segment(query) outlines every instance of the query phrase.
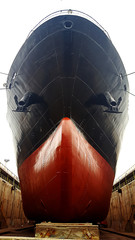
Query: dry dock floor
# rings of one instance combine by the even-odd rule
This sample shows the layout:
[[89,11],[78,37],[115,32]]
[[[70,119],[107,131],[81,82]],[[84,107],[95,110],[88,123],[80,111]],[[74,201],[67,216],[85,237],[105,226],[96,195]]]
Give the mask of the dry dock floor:
[[[32,226],[27,226],[20,228],[12,228],[0,229],[0,240],[15,240],[20,239],[18,240],[27,239],[37,239],[41,240],[39,238],[35,238],[35,226],[31,225]],[[106,229],[100,229],[100,240],[126,240],[135,239],[135,233],[124,233],[113,231],[115,230],[104,228]],[[57,239],[55,238],[49,238],[52,239]],[[46,238],[41,238],[44,239]]]
[[114,233],[112,229],[111,232],[109,230],[107,231],[100,230],[100,240],[126,240],[135,239],[135,234],[133,233],[117,233],[115,230]]

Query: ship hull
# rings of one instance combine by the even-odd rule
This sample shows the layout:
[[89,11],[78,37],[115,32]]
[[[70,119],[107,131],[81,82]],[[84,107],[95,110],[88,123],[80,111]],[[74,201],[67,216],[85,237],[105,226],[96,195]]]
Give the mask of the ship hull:
[[7,117],[13,133],[18,169],[20,180],[24,208],[26,216],[31,219],[38,221],[43,220],[59,221],[63,222],[70,221],[96,221],[103,220],[108,211],[110,195],[122,138],[128,117],[128,96],[127,92],[128,88],[128,82],[124,66],[119,55],[105,31],[86,18],[68,12],[64,15],[60,15],[53,17],[42,24],[32,32],[23,45],[17,55],[12,65],[8,76],[7,85],[7,98],[8,108]]
[[85,139],[82,133],[81,133],[70,119],[64,118],[55,131],[34,153],[25,160],[19,169],[19,174],[24,206],[24,210],[28,218],[33,219],[37,221],[41,221],[45,219],[48,221],[61,222],[78,222],[92,221],[96,222],[105,218],[108,211],[111,192],[114,176],[114,172],[108,163],[101,156]]

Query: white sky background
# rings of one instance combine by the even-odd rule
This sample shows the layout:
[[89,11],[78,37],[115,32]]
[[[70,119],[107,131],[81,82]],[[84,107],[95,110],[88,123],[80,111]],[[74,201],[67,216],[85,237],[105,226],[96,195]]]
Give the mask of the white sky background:
[[[127,73],[135,72],[135,0],[59,0],[1,0],[0,3],[0,72],[8,73],[11,65],[16,55],[31,29],[43,18],[47,15],[55,11],[63,9],[73,9],[82,11],[88,14],[98,21],[108,32],[114,45],[118,51],[126,68]],[[129,110],[129,122],[125,132],[116,172],[116,178],[122,174],[134,164],[135,164],[134,150],[135,146],[135,97],[130,95]],[[12,140],[12,136],[11,131],[6,120],[6,91],[1,89],[0,94],[0,162],[5,164],[4,159],[10,159],[10,162],[7,163],[7,167],[16,174],[17,173],[15,155]],[[130,92],[135,93],[135,75],[129,76]],[[6,82],[6,75],[0,75],[0,87],[3,87],[3,83]]]

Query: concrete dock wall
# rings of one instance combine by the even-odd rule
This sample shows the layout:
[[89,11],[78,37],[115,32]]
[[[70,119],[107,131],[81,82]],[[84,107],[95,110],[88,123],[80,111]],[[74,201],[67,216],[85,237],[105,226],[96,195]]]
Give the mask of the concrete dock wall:
[[5,179],[0,178],[0,228],[11,227],[9,226],[15,227],[23,225],[28,222],[24,214],[22,206],[21,191],[13,186],[13,185],[4,180]]
[[135,180],[113,192],[112,193],[112,194],[110,205],[110,209],[107,218],[108,227],[119,231],[128,232],[135,232]]

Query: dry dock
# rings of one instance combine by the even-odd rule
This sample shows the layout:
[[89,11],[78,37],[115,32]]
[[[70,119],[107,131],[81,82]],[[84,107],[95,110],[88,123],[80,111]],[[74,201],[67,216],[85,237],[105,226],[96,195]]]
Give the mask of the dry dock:
[[117,230],[115,231],[126,232],[131,232],[135,233],[135,165],[124,174],[114,183],[112,195],[110,204],[110,208],[107,219],[108,227]]
[[[0,162],[0,239],[41,239],[39,238],[45,239],[44,237],[52,239],[61,239],[63,233],[63,239],[94,239],[107,240],[112,239],[118,240],[135,239],[135,166],[124,174],[121,178],[114,183],[111,201],[110,204],[110,209],[107,218],[107,228],[100,228],[99,230],[93,226],[91,227],[91,231],[89,231],[88,226],[84,226],[85,224],[82,225],[83,232],[80,231],[79,223],[76,227],[78,227],[76,234],[74,232],[74,224],[61,225],[60,236],[58,230],[58,224],[50,223],[45,223],[46,226],[53,226],[48,231],[42,227],[40,223],[38,226],[28,224],[28,221],[25,216],[23,211],[22,204],[21,193],[19,185],[19,181],[17,177],[13,174],[4,166]],[[66,227],[68,231],[63,232]],[[57,233],[53,238],[54,232]],[[74,237],[70,234],[73,233]],[[85,232],[85,236],[83,235]]]
[[[3,230],[0,230],[0,240],[5,239],[10,240],[8,239],[12,240],[21,239],[19,240],[26,239],[40,239],[42,238],[37,237],[35,237],[35,230],[34,226],[26,226],[26,227],[19,229],[15,228],[6,230],[5,234],[4,232],[4,228]],[[127,234],[125,233],[121,234],[120,232],[113,231],[109,229],[100,229],[99,232],[99,239],[102,240],[126,240],[135,239],[135,234],[131,233]],[[58,239],[68,239],[66,238],[48,238],[53,240]],[[80,238],[83,239],[94,239],[96,240],[96,238],[92,238],[88,237],[90,238]],[[67,238],[70,239],[74,239],[72,238]],[[76,239],[80,239],[78,238],[73,238]],[[47,238],[43,238],[42,239],[46,239]]]
[[15,227],[20,226],[26,224],[28,220],[26,218],[23,211],[22,204],[21,192],[19,186],[19,181],[17,177],[1,163],[0,164],[0,228],[13,227]]

